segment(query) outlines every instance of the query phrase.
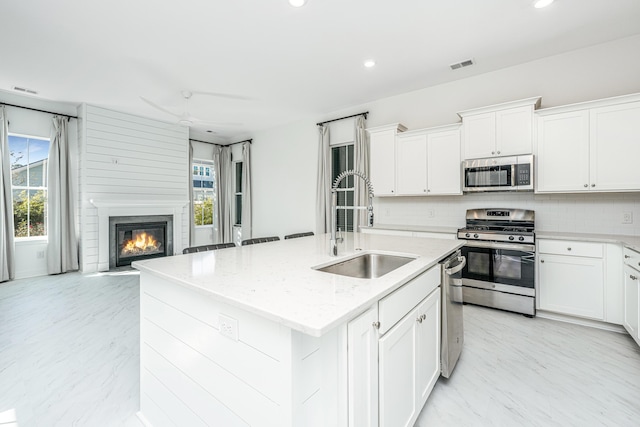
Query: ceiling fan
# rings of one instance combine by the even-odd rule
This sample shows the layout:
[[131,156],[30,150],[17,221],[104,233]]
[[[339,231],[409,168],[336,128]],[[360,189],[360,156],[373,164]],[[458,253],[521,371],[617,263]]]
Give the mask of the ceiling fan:
[[158,110],[177,118],[180,125],[189,127],[195,124],[199,124],[217,127],[226,126],[241,126],[243,123],[233,122],[210,122],[199,119],[191,115],[188,110],[188,105],[189,101],[194,94],[198,94],[226,98],[240,100],[249,100],[249,98],[240,96],[221,93],[199,91],[195,92],[185,90],[180,93],[184,100],[184,108],[182,114],[177,114],[141,96],[140,99],[152,107]]

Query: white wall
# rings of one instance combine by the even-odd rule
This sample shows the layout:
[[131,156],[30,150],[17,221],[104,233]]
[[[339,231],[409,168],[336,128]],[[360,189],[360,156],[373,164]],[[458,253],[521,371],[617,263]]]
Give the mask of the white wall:
[[[254,138],[253,174],[254,186],[253,216],[255,235],[279,234],[314,229],[317,144],[317,136],[315,122],[366,111],[370,112],[367,128],[400,121],[411,130],[459,122],[457,111],[535,96],[542,96],[542,107],[548,107],[640,92],[640,35],[527,63],[497,71],[383,99],[324,115],[313,121],[302,121],[256,134]],[[464,209],[469,208],[511,206],[537,210],[538,229],[640,234],[638,226],[621,226],[621,211],[633,211],[635,224],[640,224],[640,193],[622,194],[537,196],[524,194],[490,194],[443,197],[376,199],[374,210],[377,223],[460,226],[464,223]],[[429,210],[433,210],[436,218],[428,218]]]
[[[17,240],[15,245],[16,269],[16,278],[22,278],[38,276],[47,274],[47,264],[46,255],[47,239],[41,239]],[[51,137],[52,121],[53,115],[14,107],[7,106],[6,110],[9,121],[9,132],[14,133],[47,138]],[[67,105],[55,103],[50,103],[40,100],[0,92],[0,102],[22,105],[49,111],[56,111],[64,114],[75,115],[75,110]],[[77,134],[77,120],[71,119],[68,126],[69,144],[73,164],[77,165],[77,149],[78,145]],[[72,166],[72,172],[75,176],[76,168]]]
[[177,125],[144,118],[85,104],[81,110],[81,144],[79,169],[81,222],[80,242],[81,252],[81,269],[85,273],[105,268],[99,264],[99,232],[98,209],[89,201],[119,203],[123,206],[140,202],[158,203],[163,201],[167,204],[185,202],[181,212],[182,222],[172,225],[180,228],[182,241],[174,242],[174,251],[179,252],[188,245],[189,225],[189,211],[188,207],[190,170],[188,163],[188,129]]

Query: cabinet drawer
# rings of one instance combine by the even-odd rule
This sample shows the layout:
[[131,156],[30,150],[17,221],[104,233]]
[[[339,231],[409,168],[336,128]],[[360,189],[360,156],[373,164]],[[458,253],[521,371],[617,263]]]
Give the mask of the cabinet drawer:
[[603,258],[603,244],[595,243],[557,240],[538,240],[538,252],[542,253],[562,255],[598,258]]
[[379,301],[379,319],[380,325],[379,334],[384,334],[434,290],[440,283],[440,266],[438,265],[426,271],[386,297]]
[[637,270],[640,270],[640,253],[628,248],[623,248],[624,262],[626,264]]

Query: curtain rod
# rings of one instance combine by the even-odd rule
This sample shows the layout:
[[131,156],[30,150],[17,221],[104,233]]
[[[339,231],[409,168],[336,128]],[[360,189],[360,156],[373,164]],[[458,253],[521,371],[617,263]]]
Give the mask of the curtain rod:
[[364,116],[365,120],[367,119],[367,115],[369,114],[368,110],[367,112],[363,112],[361,113],[343,117],[335,119],[325,121],[317,123],[316,125],[319,126],[321,126],[327,123],[338,121],[345,119],[361,116]]
[[78,117],[65,114],[59,113],[28,107],[17,105],[1,102],[0,101],[0,105],[8,106],[13,107],[29,110],[45,113],[55,115],[66,117],[68,120],[72,118],[74,119],[78,119]]
[[219,144],[207,141],[204,141],[192,139],[191,138],[188,140],[195,142],[205,143],[215,145],[222,147],[225,146],[229,146],[246,142],[252,143],[252,139],[249,139],[233,143],[229,144]]

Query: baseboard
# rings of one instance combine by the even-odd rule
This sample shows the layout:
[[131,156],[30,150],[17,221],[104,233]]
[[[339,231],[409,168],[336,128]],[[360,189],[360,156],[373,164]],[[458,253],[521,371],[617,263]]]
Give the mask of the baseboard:
[[536,310],[536,317],[538,317],[580,325],[614,332],[627,334],[627,332],[622,325],[614,324],[602,321],[588,319],[541,310]]

